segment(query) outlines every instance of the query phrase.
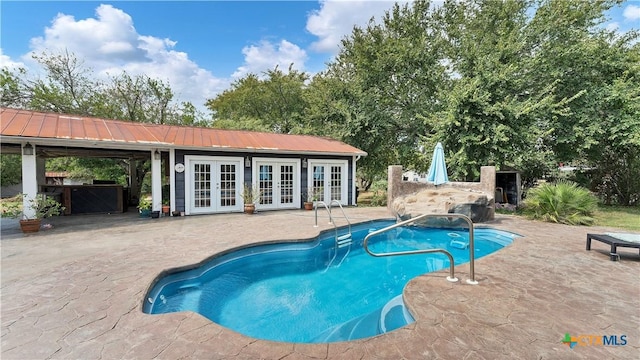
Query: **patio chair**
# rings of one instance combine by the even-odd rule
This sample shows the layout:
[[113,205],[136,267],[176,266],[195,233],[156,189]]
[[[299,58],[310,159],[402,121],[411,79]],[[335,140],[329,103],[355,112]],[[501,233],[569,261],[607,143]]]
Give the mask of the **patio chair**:
[[640,249],[640,239],[640,235],[632,234],[620,234],[609,233],[605,234],[587,234],[586,250],[591,250],[591,240],[595,240],[611,245],[610,256],[610,261],[616,261],[620,259],[619,253],[617,255],[617,247],[622,247],[635,248]]

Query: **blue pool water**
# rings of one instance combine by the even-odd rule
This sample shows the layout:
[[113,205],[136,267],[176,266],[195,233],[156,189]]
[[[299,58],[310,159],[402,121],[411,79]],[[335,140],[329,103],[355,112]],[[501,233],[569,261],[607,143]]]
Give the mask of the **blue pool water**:
[[[402,290],[408,281],[421,274],[448,268],[449,261],[446,255],[438,253],[377,258],[369,255],[362,248],[363,239],[370,232],[395,223],[389,219],[353,226],[352,231],[353,244],[336,250],[334,230],[325,232],[312,241],[264,244],[244,248],[217,256],[192,269],[175,272],[158,279],[147,295],[144,312],[155,314],[183,311],[197,312],[214,322],[243,334],[256,338],[279,341],[307,343],[342,341],[372,336],[401,327],[413,321],[402,300]],[[443,248],[452,253],[456,264],[469,262],[468,231],[456,229],[436,229],[411,226],[398,228],[369,239],[369,248],[375,253],[434,248]],[[517,235],[488,228],[475,228],[475,259],[496,251],[511,243]],[[347,228],[340,228],[339,235],[347,232]]]

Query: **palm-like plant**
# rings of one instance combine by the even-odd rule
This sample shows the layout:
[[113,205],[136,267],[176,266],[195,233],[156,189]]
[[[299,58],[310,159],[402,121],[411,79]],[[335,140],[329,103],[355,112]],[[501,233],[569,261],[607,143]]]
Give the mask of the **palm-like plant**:
[[524,202],[525,212],[530,218],[551,222],[575,225],[588,225],[592,224],[594,220],[592,216],[597,207],[597,199],[589,190],[567,181],[563,181],[552,184],[543,184],[530,190]]

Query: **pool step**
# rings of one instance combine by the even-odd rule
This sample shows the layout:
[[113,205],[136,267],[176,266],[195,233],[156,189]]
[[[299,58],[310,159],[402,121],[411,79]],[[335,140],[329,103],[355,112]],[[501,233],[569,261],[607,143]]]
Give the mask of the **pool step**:
[[414,322],[414,319],[408,311],[404,303],[402,293],[389,301],[384,305],[380,312],[380,318],[379,325],[380,333],[384,333]]
[[350,245],[351,245],[352,241],[352,237],[351,233],[347,233],[349,234],[340,235],[342,236],[337,237],[336,242],[337,240],[337,246],[340,248]]
[[374,336],[400,328],[415,321],[404,305],[402,295],[398,295],[386,303],[383,307],[345,322],[337,325],[326,330],[321,334],[315,338],[312,342],[325,342],[346,341]]

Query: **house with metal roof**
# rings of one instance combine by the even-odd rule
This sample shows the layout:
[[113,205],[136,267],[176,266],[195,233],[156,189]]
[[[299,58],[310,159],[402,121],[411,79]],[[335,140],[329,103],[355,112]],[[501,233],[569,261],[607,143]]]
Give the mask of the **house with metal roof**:
[[[168,176],[171,210],[183,212],[187,215],[243,211],[242,190],[246,184],[260,190],[261,197],[256,206],[256,210],[298,209],[302,207],[303,196],[310,189],[318,194],[319,200],[328,202],[335,200],[344,205],[356,205],[356,162],[367,153],[342,142],[317,136],[282,134],[141,123],[4,108],[0,108],[0,142],[3,153],[22,154],[23,193],[32,196],[41,191],[44,184],[44,165],[47,158],[64,156],[122,158],[151,161],[151,181],[153,210],[160,210],[162,203],[162,178]],[[128,187],[136,181],[135,176],[130,176]]]

